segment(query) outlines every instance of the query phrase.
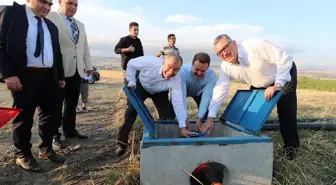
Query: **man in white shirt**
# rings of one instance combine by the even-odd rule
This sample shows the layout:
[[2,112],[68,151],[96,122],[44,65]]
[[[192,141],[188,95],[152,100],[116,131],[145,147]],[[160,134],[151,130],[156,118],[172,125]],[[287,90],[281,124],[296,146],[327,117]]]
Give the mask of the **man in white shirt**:
[[[147,98],[151,98],[158,111],[160,120],[173,120],[174,116],[168,97],[168,90],[172,89],[172,103],[174,112],[175,112],[182,136],[188,137],[188,135],[197,133],[187,131],[186,122],[187,117],[182,98],[181,79],[179,75],[177,75],[182,65],[182,58],[174,54],[169,54],[165,59],[161,59],[154,56],[144,56],[135,58],[130,60],[127,65],[126,75],[126,79],[128,82],[128,87],[132,87],[141,101],[145,101]],[[118,146],[116,152],[118,156],[124,155],[128,144],[128,136],[137,117],[137,112],[130,103],[125,113],[125,121],[119,130],[117,142]],[[138,79],[136,79],[136,72],[140,70]]]
[[265,99],[270,100],[276,91],[282,89],[284,90],[284,94],[279,100],[277,104],[278,115],[280,124],[280,130],[284,144],[283,151],[287,159],[292,160],[295,156],[299,148],[299,139],[297,131],[297,98],[296,94],[297,84],[297,73],[296,66],[291,56],[285,51],[266,41],[257,38],[244,40],[239,45],[227,35],[223,34],[218,36],[214,41],[214,46],[216,54],[223,60],[217,83],[213,91],[213,95],[209,107],[209,112],[207,122],[202,126],[201,131],[208,132],[212,129],[213,123],[213,118],[215,118],[227,95],[231,83],[231,79],[235,79],[243,83],[249,84],[251,89],[265,89]]

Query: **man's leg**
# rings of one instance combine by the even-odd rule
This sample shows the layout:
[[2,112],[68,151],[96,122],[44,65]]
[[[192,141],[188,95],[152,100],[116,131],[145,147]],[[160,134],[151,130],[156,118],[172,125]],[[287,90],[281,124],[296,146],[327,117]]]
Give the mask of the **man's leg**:
[[[202,94],[198,95],[200,96],[196,96],[192,97],[196,103],[198,108],[199,111],[199,109],[202,97]],[[208,112],[208,108],[205,114],[202,119],[203,121],[207,120]]]
[[[129,104],[125,112],[124,121],[123,125],[119,128],[117,142],[118,147],[116,151],[116,154],[119,156],[123,155],[125,152],[127,148],[128,144],[128,138],[134,123],[138,115],[132,104]],[[147,98],[149,95],[149,93],[143,88],[139,82],[137,82],[137,86],[135,90],[134,90],[140,100],[140,101],[144,102]]]
[[83,104],[82,107],[82,112],[88,112],[87,107],[86,107],[88,102],[89,90],[89,85],[88,81],[83,79],[83,80],[80,87],[81,94],[82,104]]
[[53,135],[53,144],[52,144],[54,149],[57,150],[57,151],[62,149],[65,148],[61,140],[61,132],[60,134],[59,129],[62,125],[63,119],[63,108],[64,98],[67,87],[66,85],[64,88],[59,88],[55,91],[58,92],[55,97],[57,101],[56,110],[55,127],[55,131]]
[[171,103],[168,96],[169,91],[164,91],[166,92],[163,92],[151,95],[150,96],[159,114],[159,119],[162,120],[174,120],[175,116],[175,114]]
[[79,134],[79,132],[75,129],[76,125],[76,109],[78,104],[80,92],[81,77],[79,75],[77,71],[76,71],[75,75],[66,79],[66,85],[67,87],[65,91],[64,106],[64,115],[62,124],[63,128],[63,131],[66,138],[71,138],[86,139],[89,137]]
[[66,159],[60,155],[55,153],[52,148],[52,144],[53,136],[57,126],[58,116],[59,113],[57,109],[58,99],[58,89],[57,84],[54,83],[53,78],[51,70],[50,72],[44,72],[41,74],[42,83],[39,84],[39,88],[40,90],[38,94],[39,96],[39,123],[38,128],[40,137],[42,141],[39,146],[40,151],[39,152],[39,158],[43,159],[47,159],[53,162],[58,163],[63,163]]
[[297,97],[296,93],[297,85],[297,71],[295,63],[293,63],[293,67],[290,71],[291,77],[291,81],[285,85],[285,89],[284,93],[277,103],[277,108],[278,116],[280,124],[280,130],[283,140],[284,144],[283,149],[287,159],[294,159],[296,153],[299,148],[300,144],[297,128]]

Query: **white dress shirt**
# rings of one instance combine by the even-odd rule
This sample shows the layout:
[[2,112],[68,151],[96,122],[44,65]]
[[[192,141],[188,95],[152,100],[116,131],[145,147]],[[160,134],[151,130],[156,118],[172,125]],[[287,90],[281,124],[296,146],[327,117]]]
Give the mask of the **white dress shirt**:
[[291,80],[290,71],[292,67],[293,61],[292,57],[285,51],[266,41],[256,38],[243,40],[239,45],[237,42],[238,52],[238,58],[239,64],[232,64],[225,61],[222,61],[220,72],[217,81],[209,107],[209,113],[208,117],[216,117],[217,113],[222,105],[227,95],[231,83],[231,79],[235,79],[240,82],[257,87],[268,87],[274,83],[283,86],[287,82]]
[[30,8],[26,4],[25,8],[29,26],[28,27],[27,37],[26,42],[27,48],[26,52],[27,58],[27,67],[47,68],[51,68],[53,65],[53,49],[51,37],[49,30],[43,18],[42,19],[42,25],[44,33],[44,49],[43,47],[44,55],[44,60],[42,64],[42,52],[39,57],[36,58],[34,55],[36,47],[36,43],[38,31],[38,29],[37,25],[38,21],[35,17],[35,15]]
[[180,76],[178,75],[168,80],[163,78],[162,74],[163,60],[154,56],[141,56],[143,57],[138,57],[130,60],[127,65],[126,78],[128,82],[128,86],[136,86],[136,70],[140,71],[139,76],[140,81],[144,89],[148,92],[152,94],[159,93],[171,89],[172,95],[172,102],[173,106],[177,119],[180,128],[186,127],[185,120],[186,122],[187,117],[183,103],[182,96],[182,82]]

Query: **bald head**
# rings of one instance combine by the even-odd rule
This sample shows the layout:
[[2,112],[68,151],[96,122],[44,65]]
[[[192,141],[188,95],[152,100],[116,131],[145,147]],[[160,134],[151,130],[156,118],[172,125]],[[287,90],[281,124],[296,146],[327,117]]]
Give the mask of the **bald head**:
[[169,79],[177,75],[183,63],[183,58],[176,54],[168,54],[165,58],[163,64],[162,74],[165,79]]
[[72,17],[76,14],[78,5],[78,0],[59,0],[60,7],[60,11],[67,17],[71,18]]

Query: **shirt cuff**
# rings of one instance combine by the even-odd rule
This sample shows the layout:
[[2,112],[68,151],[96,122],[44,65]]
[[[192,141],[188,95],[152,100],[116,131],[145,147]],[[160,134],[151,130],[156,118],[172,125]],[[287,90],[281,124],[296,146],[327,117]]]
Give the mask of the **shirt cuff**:
[[177,122],[179,123],[179,128],[186,128],[186,124],[185,121],[181,121]]
[[209,111],[208,116],[208,117],[215,118],[217,117],[217,112],[213,111]]
[[132,86],[136,86],[136,81],[134,80],[130,80],[132,81],[129,81],[128,85],[129,87]]
[[281,87],[285,87],[284,86],[286,82],[285,80],[276,80],[275,83],[275,85],[278,84],[282,85],[281,86]]

